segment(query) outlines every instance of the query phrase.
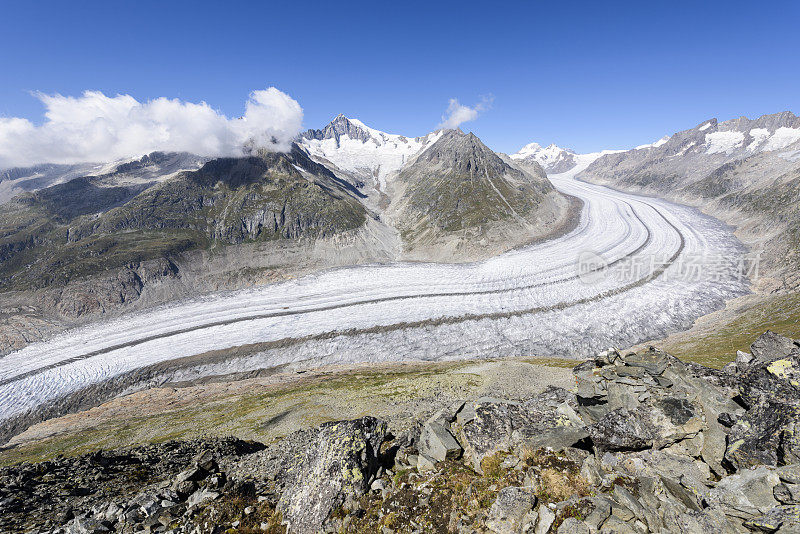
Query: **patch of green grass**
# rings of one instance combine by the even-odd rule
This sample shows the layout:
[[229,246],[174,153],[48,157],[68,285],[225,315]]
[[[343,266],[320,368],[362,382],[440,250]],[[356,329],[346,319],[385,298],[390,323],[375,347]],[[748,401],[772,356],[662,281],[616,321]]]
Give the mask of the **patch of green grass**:
[[672,343],[666,342],[659,347],[683,360],[694,361],[710,367],[720,368],[734,359],[737,350],[749,351],[749,346],[760,335],[768,329],[785,336],[793,338],[800,338],[800,293],[766,296],[756,304],[738,313],[735,318],[717,325],[711,329],[706,329],[698,335],[691,335],[690,339]]
[[207,435],[239,435],[247,438],[268,441],[274,438],[273,428],[264,426],[264,421],[286,412],[302,418],[306,426],[314,426],[333,419],[332,414],[326,414],[326,399],[347,399],[364,404],[363,415],[367,415],[373,404],[370,399],[411,398],[419,394],[417,382],[462,364],[448,362],[437,366],[437,370],[420,371],[415,369],[380,372],[362,372],[344,373],[286,385],[277,385],[257,393],[218,398],[195,405],[173,409],[166,408],[160,413],[130,418],[120,421],[100,423],[91,428],[57,435],[13,448],[0,451],[0,466],[26,461],[36,462],[52,458],[60,454],[75,456],[98,449],[117,448],[146,443],[159,443],[175,439],[186,439]]

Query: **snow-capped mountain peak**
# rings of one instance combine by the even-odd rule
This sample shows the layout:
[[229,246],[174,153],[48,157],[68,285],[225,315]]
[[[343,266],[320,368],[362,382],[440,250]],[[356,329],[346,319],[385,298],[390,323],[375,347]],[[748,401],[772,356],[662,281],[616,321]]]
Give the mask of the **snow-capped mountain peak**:
[[535,162],[542,166],[547,173],[560,173],[566,171],[575,166],[575,153],[571,150],[562,148],[554,144],[551,144],[544,148],[537,143],[533,142],[524,146],[516,153],[509,156],[513,159],[530,162]]
[[353,173],[361,178],[376,181],[376,186],[382,190],[388,177],[396,172],[414,156],[429,146],[441,136],[441,130],[421,137],[408,137],[396,134],[391,134],[369,127],[359,120],[339,114],[324,129],[310,130],[301,135],[299,142],[311,156],[329,161],[342,170]]

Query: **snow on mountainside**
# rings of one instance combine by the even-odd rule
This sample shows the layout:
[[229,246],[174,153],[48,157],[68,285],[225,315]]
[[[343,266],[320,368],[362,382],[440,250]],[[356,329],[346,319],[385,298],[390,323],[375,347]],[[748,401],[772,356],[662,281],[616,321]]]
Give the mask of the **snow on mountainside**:
[[[516,153],[511,155],[510,158],[520,163],[537,163],[545,170],[548,175],[562,175],[566,173],[576,174],[584,169],[595,160],[603,155],[624,152],[620,150],[605,150],[593,153],[579,154],[569,149],[562,148],[554,144],[543,147],[535,141],[524,146]],[[661,140],[652,145],[646,145],[637,148],[656,146],[665,141]]]
[[669,140],[670,136],[667,135],[661,138],[657,141],[653,143],[648,144],[640,145],[634,148],[634,150],[638,150],[650,148],[655,148],[660,146],[664,144]]
[[340,169],[354,174],[360,178],[375,181],[375,186],[381,190],[385,189],[387,177],[399,170],[414,156],[435,142],[441,135],[442,131],[433,132],[421,137],[413,138],[395,134],[389,134],[369,127],[357,120],[348,118],[340,113],[330,124],[319,130],[311,129],[302,134],[298,143],[307,150],[312,157],[329,161]]
[[83,177],[102,177],[102,186],[109,187],[127,185],[137,185],[166,180],[179,172],[199,169],[209,158],[186,153],[174,153],[154,152],[139,158],[130,158],[104,163],[56,164],[43,164],[25,168],[13,168],[0,171],[0,205],[23,193],[37,191]]
[[724,164],[744,160],[762,154],[769,158],[778,157],[791,160],[800,142],[800,118],[788,111],[752,119],[744,117],[722,122],[712,119],[704,121],[692,129],[682,131],[666,137],[653,144],[601,158],[590,166],[587,172],[611,180],[623,180],[641,187],[670,190],[676,185],[684,186],[704,178]]
[[536,162],[544,168],[546,172],[558,174],[568,171],[576,165],[575,156],[577,155],[573,151],[559,147],[555,144],[551,144],[547,147],[543,147],[537,143],[533,142],[524,146],[516,153],[509,156],[513,159],[525,162]]

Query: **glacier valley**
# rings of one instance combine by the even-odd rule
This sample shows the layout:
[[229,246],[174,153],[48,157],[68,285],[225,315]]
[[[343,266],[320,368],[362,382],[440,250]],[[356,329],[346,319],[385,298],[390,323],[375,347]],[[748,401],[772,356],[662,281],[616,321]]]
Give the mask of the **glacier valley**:
[[[463,264],[397,263],[335,269],[291,281],[199,298],[69,330],[48,341],[34,343],[0,359],[0,427],[18,427],[35,415],[36,420],[71,411],[69,398],[92,398],[95,404],[120,393],[148,387],[288,365],[297,368],[336,363],[477,358],[484,355],[579,358],[610,346],[623,347],[687,327],[698,317],[719,308],[729,299],[748,292],[747,280],[737,267],[746,251],[728,226],[691,208],[653,198],[624,193],[574,179],[591,161],[591,157],[567,172],[548,176],[557,189],[584,202],[579,224],[564,236],[508,252],[482,262]],[[685,273],[687,264],[699,262],[702,267]],[[588,257],[596,261],[586,266],[580,259]]]

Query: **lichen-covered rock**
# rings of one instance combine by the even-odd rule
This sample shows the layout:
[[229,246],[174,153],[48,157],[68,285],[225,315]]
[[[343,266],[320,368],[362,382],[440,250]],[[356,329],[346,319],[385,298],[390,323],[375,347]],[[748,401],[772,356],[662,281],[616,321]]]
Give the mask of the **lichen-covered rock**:
[[690,534],[708,534],[712,533],[729,534],[740,534],[748,531],[730,520],[720,508],[709,507],[699,511],[688,510],[679,504],[662,501],[662,505],[659,513],[663,515],[664,528],[659,532]]
[[522,405],[527,406],[539,407],[544,405],[556,408],[565,403],[573,409],[577,409],[578,405],[576,394],[561,387],[552,386],[548,386],[544,391],[524,401]]
[[785,483],[783,482],[773,488],[773,494],[776,500],[783,504],[800,504],[800,484]]
[[529,488],[517,487],[506,487],[499,492],[489,511],[487,523],[489,530],[498,534],[517,534],[521,532],[524,526],[524,519],[536,503],[536,498]]
[[667,367],[672,358],[666,353],[652,348],[650,350],[640,353],[632,353],[625,356],[624,360],[626,366],[636,367],[644,369],[649,375],[661,375]]
[[774,495],[774,488],[780,484],[780,480],[774,470],[762,466],[754,469],[745,469],[736,474],[723,478],[708,494],[706,499],[709,503],[721,507],[727,515],[747,519],[765,512],[779,504]]
[[744,523],[746,527],[756,530],[766,532],[793,533],[800,532],[800,505],[787,505],[783,506],[776,506],[767,512]]
[[673,453],[666,450],[647,450],[629,453],[616,453],[615,469],[639,479],[650,478],[662,478],[678,481],[680,485],[700,498],[704,498],[711,478],[710,471],[707,465],[693,457]]
[[795,463],[793,464],[788,464],[784,466],[780,467],[775,470],[781,481],[792,484],[800,484],[800,464]]
[[547,447],[557,451],[573,445],[588,436],[585,428],[576,413],[565,403],[556,407],[545,405],[537,407],[523,405],[517,402],[492,399],[480,399],[474,403],[474,417],[463,425],[461,431],[465,454],[477,470],[481,470],[481,461],[486,457],[501,451],[510,452],[532,450]]
[[675,397],[661,397],[641,404],[632,410],[623,407],[610,412],[597,422],[586,428],[595,446],[602,450],[635,450],[649,448],[661,448],[678,441],[698,434],[702,429],[701,412],[688,399]]
[[356,420],[325,423],[310,435],[304,450],[299,451],[300,460],[288,474],[289,480],[278,503],[278,509],[282,512],[290,533],[317,533],[333,509],[344,504],[347,498],[354,498],[366,493],[378,468],[379,450],[386,437],[387,430],[386,423],[373,417],[366,417]]
[[792,339],[782,336],[771,331],[769,329],[758,338],[751,345],[751,353],[755,360],[764,362],[782,358],[788,355],[796,346]]
[[800,460],[800,404],[768,400],[762,400],[754,406],[742,417],[738,419],[731,429],[725,454],[725,461],[735,469],[740,469],[763,464],[773,466],[795,463]]
[[778,400],[788,402],[800,402],[800,348],[795,347],[789,354],[770,360],[759,360],[751,365],[741,376],[740,385],[741,398],[750,406],[757,404],[760,399]]
[[569,517],[562,522],[557,531],[558,534],[591,534],[590,527],[584,522],[573,517]]

